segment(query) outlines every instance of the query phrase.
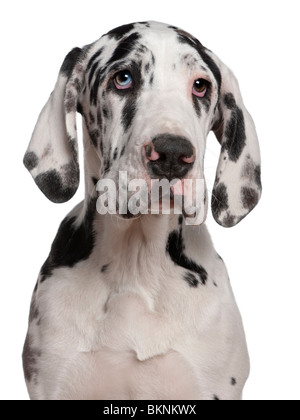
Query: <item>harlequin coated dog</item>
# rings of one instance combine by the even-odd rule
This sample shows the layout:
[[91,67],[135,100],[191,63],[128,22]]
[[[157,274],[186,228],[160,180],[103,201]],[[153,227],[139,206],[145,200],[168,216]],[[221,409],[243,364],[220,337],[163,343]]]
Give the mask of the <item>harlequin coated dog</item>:
[[207,135],[212,130],[220,143],[220,155],[211,202],[213,216],[220,225],[230,227],[241,221],[256,205],[261,195],[260,156],[255,126],[243,103],[236,78],[226,65],[194,37],[179,28],[156,22],[144,22],[121,26],[111,31],[92,44],[72,50],[64,60],[54,90],[39,117],[23,162],[42,191],[52,202],[60,203],[69,200],[77,190],[79,179],[77,144],[76,113],[82,114],[85,170],[85,198],[62,221],[47,258],[41,269],[32,297],[28,332],[23,351],[23,365],[30,398],[43,400],[108,399],[191,399],[196,400],[241,399],[244,385],[249,373],[249,361],[242,321],[233,295],[224,263],[215,250],[205,224],[208,201],[205,187],[200,202],[204,215],[199,225],[188,224],[184,214],[134,214],[129,211],[124,214],[100,214],[96,208],[98,196],[97,181],[107,179],[117,182],[120,171],[126,171],[128,180],[141,179],[149,183],[152,179],[183,180],[205,179],[203,166]]

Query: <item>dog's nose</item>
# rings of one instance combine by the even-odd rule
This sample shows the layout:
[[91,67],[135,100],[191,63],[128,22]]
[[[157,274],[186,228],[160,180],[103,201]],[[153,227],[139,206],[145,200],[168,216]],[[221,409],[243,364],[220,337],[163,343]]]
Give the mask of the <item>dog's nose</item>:
[[191,142],[184,137],[167,134],[163,134],[153,138],[151,142],[145,145],[145,154],[147,161],[147,165],[148,171],[151,177],[160,179],[165,178],[171,180],[176,178],[180,179],[184,177],[193,166],[195,159],[195,152]]

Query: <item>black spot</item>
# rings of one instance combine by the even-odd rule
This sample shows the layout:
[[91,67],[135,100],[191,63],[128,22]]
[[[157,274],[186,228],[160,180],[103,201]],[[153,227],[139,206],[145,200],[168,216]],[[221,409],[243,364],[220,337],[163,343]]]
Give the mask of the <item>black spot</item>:
[[26,168],[30,171],[36,167],[38,165],[39,161],[38,157],[37,156],[34,152],[27,152],[24,157],[23,162]]
[[102,111],[104,118],[108,118],[109,116],[109,112],[107,108],[105,107],[107,106],[103,106],[102,109]]
[[152,73],[150,77],[149,82],[150,86],[154,85],[153,84],[154,78],[154,73]]
[[166,247],[166,251],[170,256],[172,260],[175,264],[180,266],[194,273],[198,274],[201,284],[205,285],[207,280],[208,275],[205,269],[200,265],[199,265],[187,257],[184,252],[185,247],[182,235],[182,227],[179,232],[175,230],[169,234],[168,241]]
[[149,72],[150,68],[150,63],[147,63],[145,66],[145,73],[147,74]]
[[65,95],[65,101],[64,103],[65,109],[67,113],[74,112],[77,108],[77,96],[71,91],[67,91]]
[[125,151],[125,145],[124,145],[121,151],[120,157],[122,157],[124,155]]
[[[222,221],[222,226],[226,227],[230,227],[234,226],[237,222],[237,220],[238,218],[232,215],[228,212],[227,212]],[[240,219],[241,220],[243,217],[240,218]]]
[[168,28],[171,29],[178,31],[176,30],[180,29],[177,27],[172,25],[168,25]]
[[183,222],[183,215],[179,215],[178,220],[179,227],[180,226],[182,226]]
[[230,110],[232,110],[236,108],[236,102],[234,97],[232,93],[228,93],[224,95],[223,101],[226,107]]
[[93,124],[95,123],[95,118],[92,112],[90,111],[89,113],[90,123]]
[[116,147],[114,151],[113,160],[116,160],[118,155],[118,147]]
[[113,29],[106,34],[110,37],[108,38],[113,38],[117,40],[119,40],[125,35],[129,32],[134,29],[134,24],[127,24]]
[[90,87],[91,83],[91,82],[95,73],[99,66],[99,62],[95,62],[97,63],[94,63],[90,71],[88,78],[88,83]]
[[246,209],[253,209],[258,202],[259,201],[259,197],[258,193],[255,189],[248,187],[242,187],[241,191],[241,195],[243,206]]
[[150,28],[150,26],[149,22],[145,21],[141,22],[138,22],[139,24],[144,25],[148,28]]
[[33,293],[37,293],[35,292],[37,291],[39,282],[37,281],[35,285],[35,287]]
[[69,78],[70,77],[72,72],[75,65],[79,60],[81,56],[83,50],[77,47],[73,49],[72,49],[65,58],[60,70],[61,73],[65,76]]
[[29,319],[29,323],[30,323],[35,320],[39,317],[39,310],[35,300],[35,298],[33,298],[31,303],[30,310]]
[[79,226],[75,226],[76,217],[66,217],[61,224],[52,245],[50,253],[41,270],[41,282],[42,282],[52,275],[52,271],[56,268],[61,267],[72,267],[77,263],[88,258],[91,254],[93,249],[95,240],[94,235],[94,230],[93,226],[94,216],[96,209],[96,198],[90,200],[83,221]]
[[232,94],[228,93],[229,94],[224,95],[224,102],[231,111],[231,115],[229,120],[227,121],[225,129],[225,138],[221,148],[228,151],[229,159],[235,162],[238,160],[245,146],[246,142],[245,125],[244,116],[242,110],[235,104],[235,100]]
[[255,182],[261,192],[262,187],[261,180],[261,166],[259,165],[257,165],[254,170],[254,172]]
[[231,379],[231,385],[234,386],[238,383],[237,382],[235,378],[233,376]]
[[213,400],[220,400],[220,398],[216,395],[214,395],[213,398]]
[[201,112],[199,100],[195,95],[192,95],[193,103],[194,108],[198,117],[202,116],[201,115]]
[[214,216],[218,218],[220,216],[221,212],[228,209],[229,207],[228,203],[228,199],[227,188],[224,183],[220,183],[218,186],[213,189],[212,196],[211,205]]
[[[47,198],[56,203],[62,203],[67,201],[72,198],[75,193],[76,193],[79,181],[79,175],[78,166],[74,164],[69,164],[64,167],[62,171],[64,177],[55,169],[47,171],[38,175],[34,180],[43,193],[47,196]],[[64,178],[66,182],[63,181],[63,177]]]
[[95,186],[96,186],[98,182],[97,178],[93,177],[92,176],[92,181],[94,185]]
[[195,276],[194,274],[187,272],[184,276],[184,280],[188,282],[188,284],[192,287],[197,287],[199,283],[199,281]]
[[104,48],[103,47],[101,48],[96,52],[93,55],[90,59],[87,66],[86,71],[87,72],[89,71],[94,63],[97,59],[98,58],[99,58],[102,53]]
[[31,336],[27,333],[26,339],[24,345],[22,356],[23,362],[23,367],[26,381],[29,382],[36,380],[36,378],[38,374],[37,362],[39,357],[41,356],[41,352],[33,347],[32,342]]
[[100,137],[100,131],[98,129],[94,129],[96,130],[88,131],[88,132],[91,140],[94,146],[97,147],[99,143]]
[[107,265],[103,265],[101,269],[101,273],[103,273],[107,272],[107,270],[110,264],[105,264]]
[[117,61],[123,59],[131,53],[136,47],[137,42],[138,40],[141,36],[139,33],[135,32],[130,35],[121,41],[113,53],[107,64],[108,65]]
[[98,92],[100,84],[104,81],[105,77],[105,72],[106,72],[105,68],[99,68],[96,74],[95,80],[92,87],[90,91],[90,100],[91,104],[96,105],[97,105],[98,97]]
[[135,98],[131,96],[129,99],[129,100],[126,101],[122,111],[122,117],[121,121],[124,128],[125,132],[129,129],[132,123],[134,117],[136,113],[136,102]]

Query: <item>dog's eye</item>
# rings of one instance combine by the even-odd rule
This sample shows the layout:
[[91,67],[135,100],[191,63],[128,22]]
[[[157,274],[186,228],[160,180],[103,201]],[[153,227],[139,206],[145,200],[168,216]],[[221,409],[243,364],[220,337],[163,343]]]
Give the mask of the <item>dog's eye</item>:
[[114,78],[114,83],[117,89],[129,89],[131,86],[132,88],[133,82],[132,77],[129,71],[124,70],[117,73]]
[[209,83],[207,80],[203,79],[200,78],[195,81],[193,87],[193,94],[199,97],[204,97],[207,91],[207,90]]

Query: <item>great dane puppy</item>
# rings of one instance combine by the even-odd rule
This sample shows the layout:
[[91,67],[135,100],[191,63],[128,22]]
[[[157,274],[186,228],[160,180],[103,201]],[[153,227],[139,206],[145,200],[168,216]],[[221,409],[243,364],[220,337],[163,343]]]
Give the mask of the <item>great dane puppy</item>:
[[[116,28],[88,46],[73,49],[65,58],[54,90],[39,117],[24,159],[25,165],[44,194],[53,202],[60,203],[69,200],[77,190],[79,179],[77,147],[76,112],[82,114],[85,170],[85,198],[61,223],[47,259],[41,269],[33,294],[29,319],[29,327],[23,354],[24,371],[30,397],[34,399],[188,399],[202,400],[240,399],[249,371],[249,360],[242,322],[231,288],[224,263],[215,250],[204,222],[207,210],[206,187],[198,192],[197,209],[203,211],[198,223],[188,223],[189,216],[175,212],[175,196],[186,198],[184,181],[204,180],[204,158],[207,134],[213,130],[221,146],[212,199],[212,215],[221,226],[230,227],[242,220],[257,204],[261,193],[259,148],[254,124],[243,103],[236,78],[219,58],[188,33],[173,26],[154,22],[141,22]],[[120,187],[120,173],[126,174],[126,181],[143,180],[149,188],[149,197],[154,179],[170,181],[170,214],[162,214],[162,195],[158,200],[158,212],[132,211],[127,205],[134,194],[128,189],[126,202],[120,203],[124,184]],[[110,196],[98,206],[101,195],[97,183],[107,180],[115,184],[115,212],[100,212]],[[153,202],[149,198],[147,210]]]

